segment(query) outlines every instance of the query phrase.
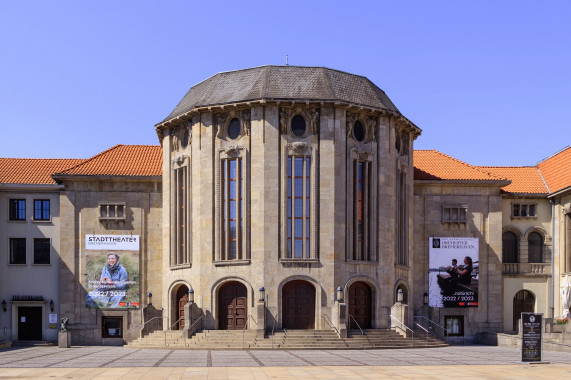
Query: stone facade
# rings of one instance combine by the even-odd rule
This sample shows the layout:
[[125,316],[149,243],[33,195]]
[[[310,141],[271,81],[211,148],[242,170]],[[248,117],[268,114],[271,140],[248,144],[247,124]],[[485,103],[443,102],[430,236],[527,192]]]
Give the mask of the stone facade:
[[[126,309],[107,309],[91,308],[86,306],[86,260],[85,235],[139,235],[141,243],[140,248],[140,298],[143,304],[148,302],[146,295],[150,291],[153,295],[153,303],[161,304],[162,290],[162,277],[159,271],[152,269],[160,267],[162,261],[161,216],[162,197],[160,180],[104,177],[87,178],[78,176],[55,176],[65,185],[65,190],[61,192],[59,213],[61,229],[60,255],[61,259],[59,278],[61,286],[60,299],[60,316],[69,318],[72,335],[72,345],[98,344],[109,345],[120,345],[137,337],[147,316],[147,310],[142,308]],[[102,318],[107,316],[122,317],[123,339],[111,338],[104,338],[102,334]],[[125,203],[125,220],[109,221],[100,220],[100,205],[102,203]]]

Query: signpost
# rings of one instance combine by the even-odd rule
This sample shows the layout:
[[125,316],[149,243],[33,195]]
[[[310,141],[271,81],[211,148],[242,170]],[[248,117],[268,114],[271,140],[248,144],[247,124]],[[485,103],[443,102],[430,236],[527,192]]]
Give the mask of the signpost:
[[542,314],[531,313],[521,312],[522,336],[522,344],[521,361],[525,363],[542,362]]

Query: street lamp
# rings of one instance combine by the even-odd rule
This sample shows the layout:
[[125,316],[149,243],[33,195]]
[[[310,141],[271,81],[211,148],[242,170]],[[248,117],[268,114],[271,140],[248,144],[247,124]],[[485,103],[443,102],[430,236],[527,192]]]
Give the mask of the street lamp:
[[397,291],[397,302],[402,303],[404,298],[404,296],[402,288],[399,288]]
[[259,289],[259,300],[260,302],[264,302],[265,300],[265,289],[262,285]]
[[191,288],[188,293],[188,302],[190,303],[194,303],[194,290]]
[[423,301],[424,305],[428,305],[429,301],[429,294],[425,292],[423,296]]
[[341,286],[338,286],[336,292],[336,297],[338,302],[341,303],[343,302],[343,296],[344,298],[343,290]]
[[153,296],[151,292],[148,292],[147,296],[148,298],[148,305],[151,306],[152,304],[152,296]]

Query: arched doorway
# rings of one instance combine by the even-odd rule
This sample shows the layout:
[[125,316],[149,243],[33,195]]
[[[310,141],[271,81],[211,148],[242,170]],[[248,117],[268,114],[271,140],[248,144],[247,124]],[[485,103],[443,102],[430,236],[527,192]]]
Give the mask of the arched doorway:
[[348,301],[349,305],[349,329],[356,329],[359,327],[366,329],[371,327],[371,313],[372,309],[371,302],[371,288],[363,282],[356,282],[349,287],[349,297]]
[[185,285],[181,285],[176,292],[175,301],[176,313],[176,317],[175,321],[177,321],[173,329],[183,330],[185,326],[184,315],[184,307],[188,301],[188,294],[189,288]]
[[313,329],[315,325],[315,287],[306,281],[300,280],[293,280],[284,285],[282,293],[283,328],[296,329]]
[[247,289],[242,283],[235,281],[230,281],[222,286],[218,292],[219,328],[222,330],[239,330],[244,329],[247,321]]
[[518,321],[521,317],[521,312],[534,312],[535,300],[535,296],[529,291],[525,290],[521,290],[516,293],[513,299],[513,330],[517,332],[517,325]]

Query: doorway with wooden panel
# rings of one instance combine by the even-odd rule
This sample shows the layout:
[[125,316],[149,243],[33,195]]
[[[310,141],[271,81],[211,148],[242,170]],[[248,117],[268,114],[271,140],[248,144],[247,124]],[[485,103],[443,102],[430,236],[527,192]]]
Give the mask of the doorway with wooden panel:
[[219,328],[222,330],[242,330],[246,326],[247,320],[247,289],[243,284],[237,281],[230,281],[222,286],[218,292]]

